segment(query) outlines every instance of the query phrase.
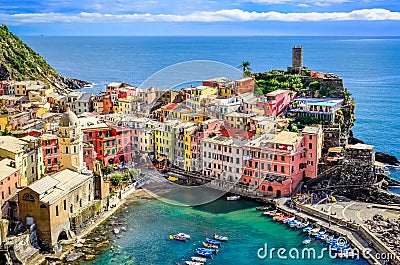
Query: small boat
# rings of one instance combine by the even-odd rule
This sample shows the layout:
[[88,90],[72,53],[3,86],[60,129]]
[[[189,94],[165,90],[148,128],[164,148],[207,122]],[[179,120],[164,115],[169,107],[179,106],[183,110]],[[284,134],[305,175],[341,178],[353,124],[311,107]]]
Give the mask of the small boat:
[[276,210],[269,210],[271,211],[266,211],[261,214],[264,216],[270,216],[270,214],[275,213],[276,213]]
[[304,239],[302,243],[305,245],[309,244],[310,242],[311,244],[311,238],[309,237],[305,239],[305,241]]
[[221,242],[217,240],[213,239],[206,238],[206,241],[211,244],[217,245],[221,245]]
[[308,226],[304,228],[303,227],[303,232],[306,232],[307,233],[313,229],[313,226],[309,225],[311,226]]
[[316,239],[319,240],[326,240],[326,238],[330,235],[328,234],[320,234],[316,236]]
[[178,241],[186,241],[186,238],[178,235],[173,235],[173,239],[174,239]]
[[304,222],[306,223],[301,222],[303,223],[298,223],[296,226],[297,229],[301,229],[307,227],[309,224],[309,222]]
[[278,214],[280,215],[276,214],[277,215],[273,216],[273,220],[275,220],[275,222],[278,218],[283,217],[283,214]]
[[204,265],[204,263],[203,262],[189,261],[185,261],[185,264],[190,265]]
[[236,196],[230,196],[225,199],[228,201],[233,201],[241,199],[240,198],[240,196],[238,195],[234,195]]
[[203,257],[212,257],[213,252],[212,254],[212,252],[200,250],[199,249],[195,251],[195,254]]
[[221,241],[228,241],[229,238],[228,237],[216,234],[213,235],[214,239]]
[[214,253],[217,254],[218,252],[218,250],[217,249],[209,248],[197,248],[199,249],[195,249],[197,250],[205,252],[210,252],[214,254]]
[[278,216],[276,215],[281,215],[281,213],[274,211],[276,212],[272,212],[268,215],[271,217]]
[[288,219],[291,217],[289,216],[282,216],[282,217],[277,219],[276,221],[279,222],[283,222],[283,221]]
[[314,228],[308,231],[309,234],[313,234],[317,235],[320,230],[320,228]]
[[120,232],[121,231],[117,228],[114,228],[113,230],[114,234],[119,234]]
[[199,257],[194,256],[190,258],[192,259],[190,260],[198,262],[206,263],[207,259]]
[[210,243],[203,242],[203,246],[206,248],[210,248],[217,249],[219,248],[219,245],[214,244]]
[[297,219],[294,220],[288,225],[292,228],[296,227],[298,223],[302,223],[301,222],[300,220],[295,220]]
[[286,224],[287,223],[295,220],[295,217],[289,217],[291,218],[284,219],[283,222],[284,223]]
[[190,239],[191,238],[189,234],[181,233],[181,232],[176,235],[183,237],[187,239]]
[[270,206],[259,206],[255,208],[257,209],[255,210],[262,211],[266,211],[270,209]]

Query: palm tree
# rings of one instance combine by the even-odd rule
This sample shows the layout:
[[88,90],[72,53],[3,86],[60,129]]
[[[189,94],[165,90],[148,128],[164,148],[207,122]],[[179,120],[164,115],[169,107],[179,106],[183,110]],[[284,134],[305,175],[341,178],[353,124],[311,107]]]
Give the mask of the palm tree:
[[252,68],[251,70],[250,66],[250,62],[246,61],[243,61],[241,67],[243,71],[244,76],[250,76]]

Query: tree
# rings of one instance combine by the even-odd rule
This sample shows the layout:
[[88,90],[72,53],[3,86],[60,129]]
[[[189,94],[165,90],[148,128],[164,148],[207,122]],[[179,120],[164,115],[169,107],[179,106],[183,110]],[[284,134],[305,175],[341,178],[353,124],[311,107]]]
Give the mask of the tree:
[[123,182],[123,178],[121,174],[115,174],[111,176],[110,179],[111,184],[115,187],[117,187],[121,186],[122,182]]
[[241,67],[243,71],[244,76],[249,76],[251,75],[251,71],[252,69],[250,67],[250,62],[246,61],[243,61]]
[[113,167],[109,166],[102,166],[101,169],[101,171],[104,176],[108,176],[110,174],[114,172],[114,171]]

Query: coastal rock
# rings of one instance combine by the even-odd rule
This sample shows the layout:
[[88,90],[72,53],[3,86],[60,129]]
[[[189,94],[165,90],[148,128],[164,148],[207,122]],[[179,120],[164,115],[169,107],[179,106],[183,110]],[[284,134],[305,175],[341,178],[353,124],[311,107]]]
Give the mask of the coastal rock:
[[400,166],[400,162],[395,156],[391,155],[381,152],[376,152],[375,155],[375,160],[379,162],[393,166]]
[[66,262],[71,262],[77,260],[83,256],[84,256],[84,253],[82,252],[76,252],[78,253],[73,253],[69,254],[66,258]]

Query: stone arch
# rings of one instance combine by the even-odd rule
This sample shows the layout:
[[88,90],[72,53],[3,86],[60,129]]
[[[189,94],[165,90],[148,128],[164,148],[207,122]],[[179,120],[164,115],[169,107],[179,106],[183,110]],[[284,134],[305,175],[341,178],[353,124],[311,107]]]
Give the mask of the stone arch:
[[62,230],[58,236],[57,241],[64,240],[68,240],[68,236],[66,231],[64,230]]

